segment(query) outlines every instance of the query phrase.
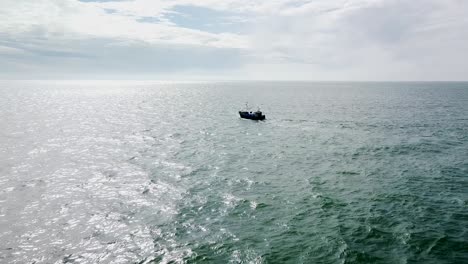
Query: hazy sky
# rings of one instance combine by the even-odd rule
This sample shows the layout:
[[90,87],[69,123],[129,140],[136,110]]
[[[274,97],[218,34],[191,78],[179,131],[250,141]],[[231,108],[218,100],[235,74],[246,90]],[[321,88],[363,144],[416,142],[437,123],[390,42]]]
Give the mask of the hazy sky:
[[199,79],[368,80],[468,80],[468,0],[229,0],[54,0],[0,0],[0,79],[112,79],[116,78],[135,79]]

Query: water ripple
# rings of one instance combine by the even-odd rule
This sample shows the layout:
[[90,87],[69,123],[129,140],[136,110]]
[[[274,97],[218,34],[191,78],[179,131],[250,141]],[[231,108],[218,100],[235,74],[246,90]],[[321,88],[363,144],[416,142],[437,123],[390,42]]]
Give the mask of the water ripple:
[[[4,96],[0,98],[0,236],[0,262],[11,263],[383,263],[465,263],[468,259],[468,191],[468,132],[468,90],[466,84],[398,84],[266,83],[162,83],[144,82],[119,84],[68,82],[64,83],[2,82],[0,86]],[[264,122],[241,121],[235,113],[245,101],[263,101],[268,119]]]

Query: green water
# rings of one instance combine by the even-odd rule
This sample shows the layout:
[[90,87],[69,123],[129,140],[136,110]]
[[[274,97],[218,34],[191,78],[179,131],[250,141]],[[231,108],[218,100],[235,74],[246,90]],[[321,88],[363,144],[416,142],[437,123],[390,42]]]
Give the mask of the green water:
[[[468,256],[468,83],[319,83],[297,82],[164,83],[42,82],[2,82],[0,86],[3,96],[0,100],[0,202],[0,261],[7,263],[198,263],[467,263]],[[261,105],[267,119],[261,122],[239,119],[237,112],[247,100],[252,105]]]

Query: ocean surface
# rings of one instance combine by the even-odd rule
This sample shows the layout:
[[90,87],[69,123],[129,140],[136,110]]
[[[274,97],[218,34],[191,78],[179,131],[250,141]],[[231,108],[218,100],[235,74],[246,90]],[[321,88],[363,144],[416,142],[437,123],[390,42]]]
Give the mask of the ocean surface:
[[[206,82],[0,81],[0,263],[438,263],[468,263],[468,83],[397,83],[231,82]],[[267,118],[264,122],[239,119],[238,111],[246,102],[261,107]]]

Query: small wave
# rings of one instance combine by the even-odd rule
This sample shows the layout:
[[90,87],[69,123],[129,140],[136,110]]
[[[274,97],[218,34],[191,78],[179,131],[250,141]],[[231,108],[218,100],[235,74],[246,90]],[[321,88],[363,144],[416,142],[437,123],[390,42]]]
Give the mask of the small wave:
[[381,156],[390,155],[388,156],[409,155],[417,155],[423,153],[428,153],[439,154],[451,147],[450,144],[443,144],[427,142],[420,142],[418,143],[406,144],[390,145],[374,147],[362,147],[358,149],[352,154],[353,158],[356,158],[364,155]]
[[361,174],[359,172],[349,171],[339,171],[338,174],[343,175],[357,175]]

